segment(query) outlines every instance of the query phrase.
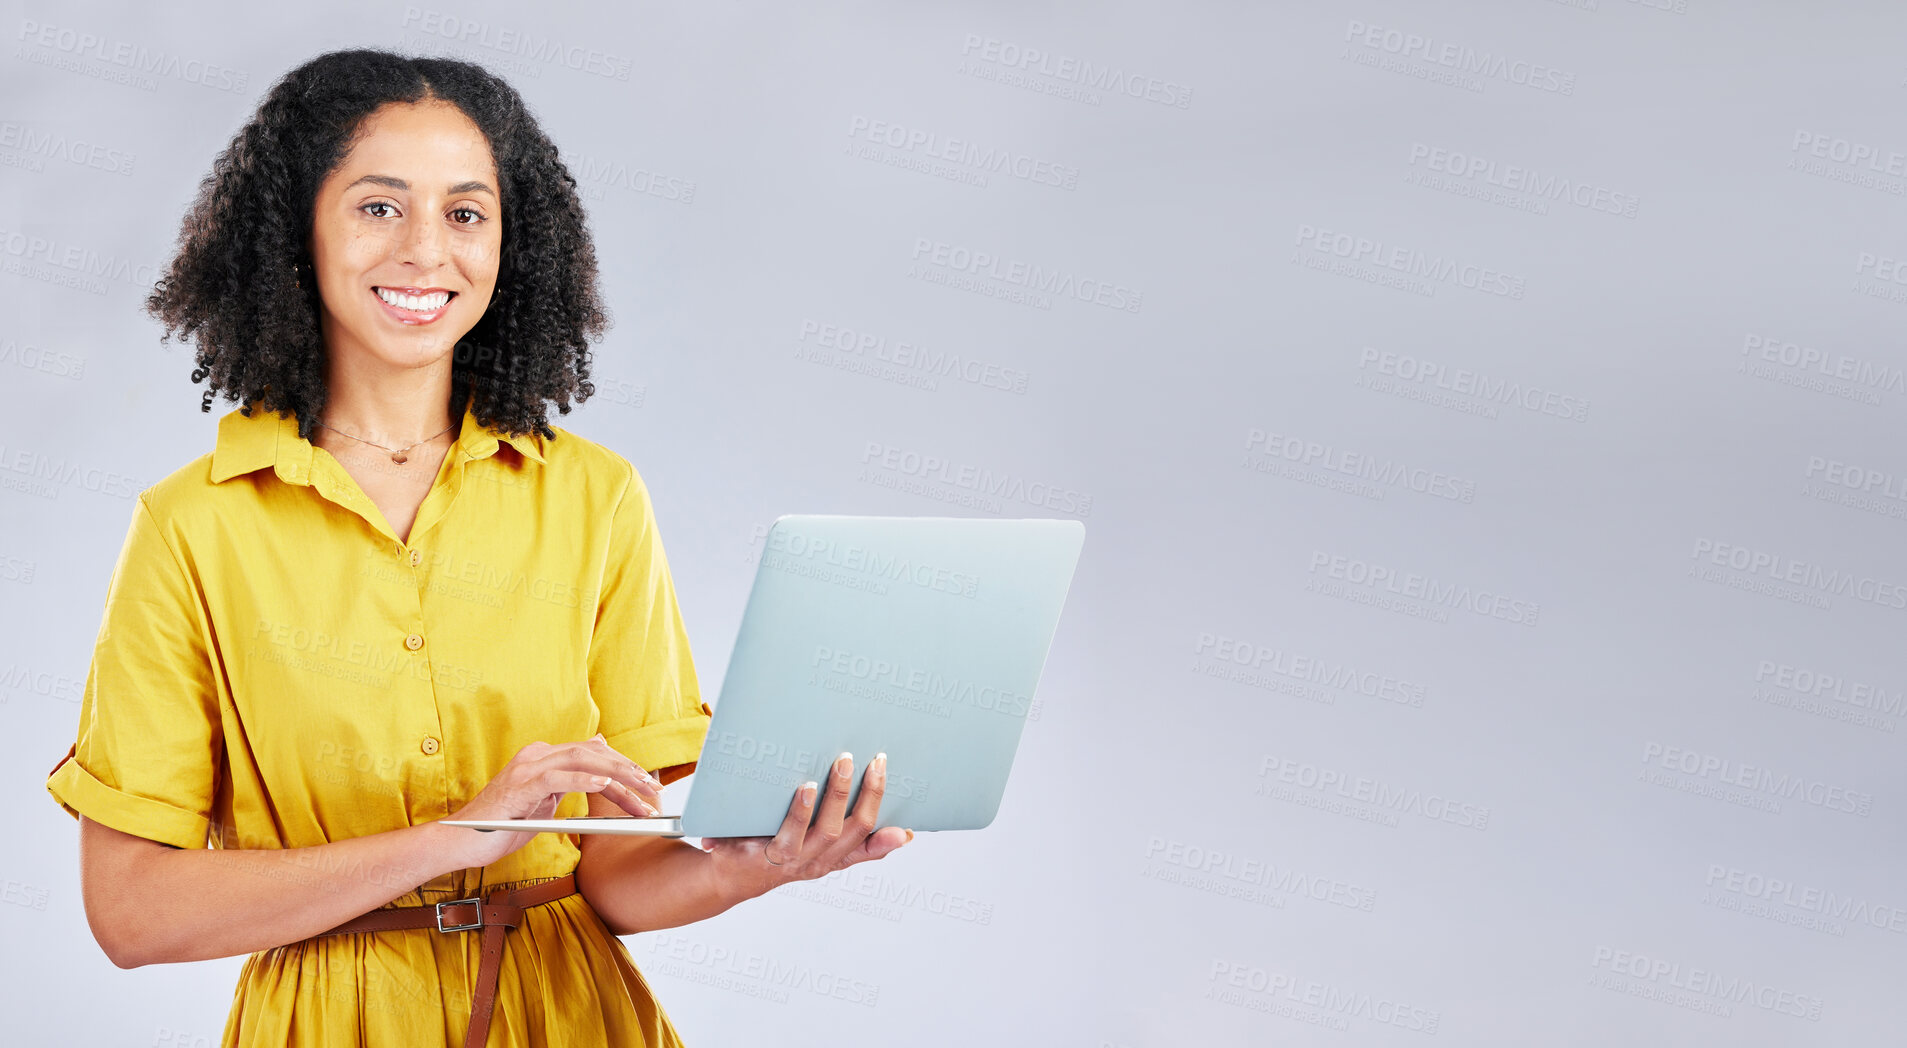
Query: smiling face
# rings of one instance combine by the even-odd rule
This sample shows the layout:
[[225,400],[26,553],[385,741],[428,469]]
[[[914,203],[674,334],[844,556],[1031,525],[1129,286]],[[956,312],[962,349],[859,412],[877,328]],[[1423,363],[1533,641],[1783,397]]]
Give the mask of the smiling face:
[[430,99],[420,104],[385,104],[365,119],[356,143],[316,191],[311,240],[312,261],[322,300],[321,327],[333,371],[343,367],[359,373],[440,366],[448,372],[453,347],[484,315],[496,285],[502,235],[501,204],[494,161],[485,138],[475,124],[451,103]]

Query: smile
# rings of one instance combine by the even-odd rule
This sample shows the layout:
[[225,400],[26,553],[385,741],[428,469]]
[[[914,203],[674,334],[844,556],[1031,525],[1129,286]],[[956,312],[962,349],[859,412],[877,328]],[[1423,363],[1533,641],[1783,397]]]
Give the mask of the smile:
[[388,314],[401,323],[412,324],[424,324],[434,321],[444,313],[454,293],[446,290],[436,289],[396,289],[381,287],[373,287],[374,292]]

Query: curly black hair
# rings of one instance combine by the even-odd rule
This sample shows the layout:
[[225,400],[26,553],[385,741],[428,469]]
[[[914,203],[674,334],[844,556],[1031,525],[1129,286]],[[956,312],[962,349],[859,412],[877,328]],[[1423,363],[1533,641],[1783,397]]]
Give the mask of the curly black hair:
[[350,150],[365,118],[382,105],[441,99],[457,106],[485,134],[500,180],[503,230],[496,291],[483,317],[454,349],[450,411],[454,420],[468,402],[478,423],[515,435],[534,431],[551,440],[546,404],[553,401],[562,415],[592,395],[590,342],[599,338],[610,320],[597,286],[596,256],[574,179],[514,87],[475,63],[352,48],[320,54],[274,84],[251,119],[216,158],[183,222],[176,253],[145,302],[146,311],[164,324],[163,342],[175,336],[198,344],[192,382],[209,381],[200,409],[208,413],[217,393],[251,417],[255,405],[279,415],[294,414],[308,441],[326,403],[325,351],[319,325],[320,302],[309,257],[316,189]]

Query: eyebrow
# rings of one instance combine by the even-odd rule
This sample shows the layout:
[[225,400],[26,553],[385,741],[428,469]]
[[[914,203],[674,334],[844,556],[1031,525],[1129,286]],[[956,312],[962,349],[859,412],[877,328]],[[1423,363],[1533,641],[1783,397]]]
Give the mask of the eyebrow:
[[[360,184],[371,183],[402,191],[409,191],[411,187],[407,181],[390,176],[366,174],[345,188],[347,192]],[[497,195],[491,187],[482,181],[471,180],[453,184],[447,191],[453,195],[475,192],[484,192],[494,197]]]

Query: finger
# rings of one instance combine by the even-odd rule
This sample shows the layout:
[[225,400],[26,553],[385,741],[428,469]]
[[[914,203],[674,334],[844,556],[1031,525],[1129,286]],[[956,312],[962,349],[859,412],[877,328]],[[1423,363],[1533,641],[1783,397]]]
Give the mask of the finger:
[[539,759],[548,753],[553,748],[547,743],[539,740],[531,742],[521,747],[512,759],[526,761]]
[[814,829],[816,836],[829,848],[842,836],[848,796],[851,791],[853,760],[852,753],[844,752],[837,758],[832,766],[820,804]]
[[[601,792],[604,797],[635,816],[649,817],[659,814],[659,807],[616,777],[617,766],[605,755],[571,746],[520,767],[519,774],[526,777],[518,787],[541,793],[560,792]],[[587,782],[590,787],[572,787],[567,790],[551,790],[548,785],[552,776],[563,776],[563,782]],[[599,786],[594,784],[596,779],[606,780]]]
[[620,779],[608,775],[610,781],[603,791],[603,795],[626,809],[647,816],[659,815],[661,811],[659,794],[655,795],[655,800],[651,801],[650,796],[633,789]]
[[895,826],[888,826],[881,829],[863,839],[860,845],[848,853],[846,860],[848,865],[882,858],[901,848],[911,840],[910,830]]
[[631,803],[646,805],[649,810],[640,814],[651,815],[659,813],[661,797],[660,786],[636,765],[612,750],[590,743],[575,743],[556,748],[543,757],[526,762],[523,766],[524,771],[533,776],[556,770],[579,771],[611,777],[615,783],[604,791],[605,796],[628,810],[639,811]]
[[[600,733],[590,740],[617,764],[617,779],[633,789],[659,810],[663,785],[654,775],[609,745]],[[626,769],[627,775],[621,774]]]
[[765,857],[775,863],[783,865],[791,864],[801,853],[814,810],[818,784],[810,780],[798,788],[791,802],[789,810],[777,832],[764,848]]
[[505,791],[503,797],[506,807],[515,817],[530,818],[546,818],[552,815],[562,796],[569,793],[584,793],[601,792],[614,781],[605,776],[593,775],[587,772],[556,769],[544,772],[528,782],[520,783]]
[[863,774],[861,791],[855,801],[854,809],[843,835],[850,848],[857,847],[873,832],[878,824],[879,809],[884,795],[887,765],[885,752],[878,754],[869,764]]

